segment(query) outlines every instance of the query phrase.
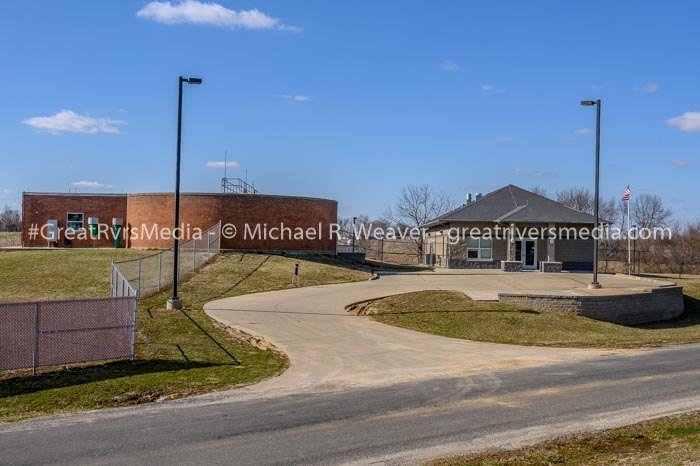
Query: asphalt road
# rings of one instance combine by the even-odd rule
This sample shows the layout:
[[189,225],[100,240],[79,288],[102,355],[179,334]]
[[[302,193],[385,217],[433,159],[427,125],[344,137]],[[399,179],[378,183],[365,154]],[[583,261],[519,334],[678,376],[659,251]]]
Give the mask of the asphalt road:
[[700,345],[692,345],[629,355],[614,355],[570,363],[532,367],[355,390],[255,398],[240,390],[177,402],[17,423],[0,427],[0,464],[35,464],[58,463],[83,464],[259,464],[412,463],[428,458],[478,449],[513,446],[569,432],[604,428],[700,407]]
[[[262,464],[415,463],[425,459],[488,448],[512,447],[565,433],[618,426],[661,415],[700,408],[700,345],[645,351],[616,351],[523,347],[474,342],[433,336],[381,324],[345,313],[344,305],[356,300],[421,289],[457,289],[478,299],[504,288],[565,289],[578,286],[576,274],[552,278],[544,274],[524,275],[518,279],[500,274],[476,274],[472,276],[390,276],[369,282],[304,288],[229,298],[208,304],[205,309],[213,317],[265,337],[290,355],[291,367],[282,375],[248,387],[177,401],[39,419],[0,426],[0,464]],[[608,286],[630,286],[628,281],[608,276]]]

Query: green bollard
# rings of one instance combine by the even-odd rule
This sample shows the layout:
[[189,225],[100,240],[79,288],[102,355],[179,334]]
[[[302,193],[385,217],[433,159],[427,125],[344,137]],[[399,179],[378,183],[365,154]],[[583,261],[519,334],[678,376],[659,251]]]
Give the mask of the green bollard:
[[113,234],[113,239],[114,249],[119,248],[120,241],[119,236],[121,231],[122,225],[122,219],[120,218],[113,218],[112,220]]

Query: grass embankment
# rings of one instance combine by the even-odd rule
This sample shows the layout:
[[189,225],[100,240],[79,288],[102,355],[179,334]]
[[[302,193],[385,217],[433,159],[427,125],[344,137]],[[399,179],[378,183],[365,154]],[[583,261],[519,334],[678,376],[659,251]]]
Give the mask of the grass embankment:
[[117,261],[133,259],[154,253],[150,251],[124,249],[53,249],[49,250],[12,250],[0,251],[0,302],[7,302],[37,300],[53,300],[109,296],[111,260]]
[[562,347],[590,347],[623,348],[700,342],[700,280],[679,280],[684,287],[686,298],[684,315],[672,321],[632,327],[613,324],[564,313],[530,311],[493,302],[474,301],[460,292],[438,291],[426,291],[392,296],[370,303],[366,311],[374,319],[380,322],[418,331],[450,337],[481,341],[511,344]]
[[[167,312],[164,307],[169,294],[167,290],[144,300],[139,305],[137,358],[135,362],[120,361],[61,370],[53,369],[32,377],[25,372],[0,374],[0,422],[52,414],[90,409],[130,405],[162,399],[170,399],[248,384],[279,373],[287,366],[286,357],[278,352],[255,347],[234,337],[203,313],[202,308],[207,301],[219,298],[290,287],[293,263],[300,263],[300,285],[305,286],[363,280],[370,276],[367,272],[315,261],[254,254],[223,254],[179,286],[184,306],[183,312]],[[60,260],[55,260],[54,251],[18,251],[19,255],[29,253],[25,264],[12,254],[0,254],[1,283],[10,279],[15,289],[13,296],[31,299],[47,296],[46,286],[52,288],[51,297],[61,289],[64,297],[69,297],[63,287],[73,287],[72,280],[79,280],[85,285],[70,297],[105,296],[109,285],[109,256],[103,256],[101,262],[88,251],[70,251]],[[33,257],[34,252],[47,254],[44,260]],[[93,267],[100,273],[79,272]],[[49,282],[47,277],[56,277],[58,283]]]
[[700,413],[696,412],[690,414],[668,417],[592,434],[565,437],[548,441],[529,447],[509,451],[485,453],[437,460],[427,463],[433,466],[464,466],[477,465],[484,466],[507,465],[610,465],[615,464],[638,465],[683,465],[698,464],[697,460],[700,456]]

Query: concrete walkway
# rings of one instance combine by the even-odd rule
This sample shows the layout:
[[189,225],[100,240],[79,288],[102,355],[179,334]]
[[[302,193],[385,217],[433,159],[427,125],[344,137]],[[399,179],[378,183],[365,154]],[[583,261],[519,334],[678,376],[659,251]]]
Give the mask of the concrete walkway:
[[[367,318],[347,315],[345,306],[354,302],[396,294],[424,290],[460,290],[475,299],[494,299],[498,291],[567,291],[574,293],[590,281],[590,274],[549,274],[525,273],[520,274],[474,273],[466,275],[446,274],[389,274],[372,281],[292,289],[223,299],[206,304],[205,311],[213,318],[257,336],[262,336],[287,354],[291,362],[290,368],[281,376],[250,387],[255,393],[280,394],[368,387],[470,374],[481,371],[550,364],[584,359],[623,352],[610,350],[527,347],[468,341],[425,334],[378,323]],[[617,276],[601,276],[605,287],[640,286],[640,282]]]

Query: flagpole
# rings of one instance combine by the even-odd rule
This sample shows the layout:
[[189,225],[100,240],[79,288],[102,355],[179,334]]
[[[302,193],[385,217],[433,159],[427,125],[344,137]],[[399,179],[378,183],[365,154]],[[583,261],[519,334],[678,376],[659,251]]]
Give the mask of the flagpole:
[[628,275],[631,275],[631,234],[630,211],[630,198],[628,198],[627,201],[627,222],[628,232],[627,236],[628,244]]

